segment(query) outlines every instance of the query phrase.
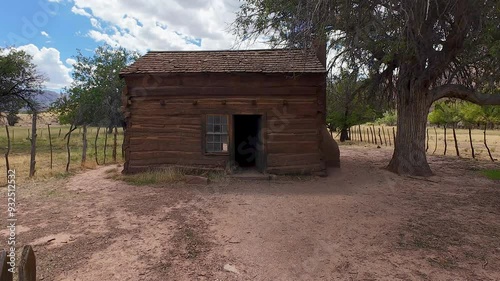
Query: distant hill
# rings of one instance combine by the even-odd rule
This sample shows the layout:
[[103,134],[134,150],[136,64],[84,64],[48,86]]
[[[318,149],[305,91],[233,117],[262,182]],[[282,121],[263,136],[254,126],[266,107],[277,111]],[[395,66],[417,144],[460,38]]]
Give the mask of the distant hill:
[[47,108],[60,97],[60,94],[56,92],[52,91],[44,91],[43,94],[39,95],[36,97],[36,101],[41,104],[42,109],[46,109]]

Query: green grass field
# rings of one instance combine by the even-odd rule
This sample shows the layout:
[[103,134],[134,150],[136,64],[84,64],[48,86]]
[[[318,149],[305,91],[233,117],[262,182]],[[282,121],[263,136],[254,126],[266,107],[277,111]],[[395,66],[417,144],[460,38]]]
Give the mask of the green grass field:
[[[51,138],[53,149],[53,166],[51,170],[50,165],[50,152],[48,128],[46,126],[37,128],[37,136],[36,174],[33,180],[41,180],[56,177],[64,176],[67,159],[66,142],[64,139],[65,134],[69,131],[69,126],[51,126]],[[28,138],[28,130],[31,131],[31,127],[9,127],[11,142],[11,151],[9,156],[10,168],[15,169],[17,178],[20,182],[28,180],[30,157],[30,141]],[[74,172],[84,168],[92,168],[96,166],[94,145],[97,129],[93,127],[88,129],[87,137],[88,143],[87,160],[83,167],[81,162],[82,152],[82,128],[77,129],[71,134],[70,143],[71,159],[70,172]],[[2,153],[2,159],[0,162],[0,171],[6,171],[6,165],[4,156],[7,150],[7,139],[5,127],[0,127],[0,153]],[[100,164],[104,164],[104,156],[105,130],[101,128],[97,142],[98,152],[98,159]],[[123,140],[123,131],[119,127],[117,138],[117,163],[123,162],[121,149]],[[113,138],[113,134],[108,134],[106,154],[106,163],[112,163]],[[0,185],[7,183],[4,177],[0,177]]]

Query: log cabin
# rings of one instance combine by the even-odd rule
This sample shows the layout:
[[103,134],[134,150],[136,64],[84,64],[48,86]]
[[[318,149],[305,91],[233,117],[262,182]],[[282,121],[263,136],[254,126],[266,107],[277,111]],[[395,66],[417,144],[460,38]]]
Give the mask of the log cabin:
[[126,87],[123,94],[123,108],[126,120],[124,147],[125,155],[124,173],[135,173],[161,167],[176,166],[206,169],[221,169],[232,171],[254,169],[262,173],[277,174],[309,174],[326,175],[327,160],[324,153],[326,138],[331,138],[325,133],[326,89],[326,53],[297,49],[276,49],[271,50],[217,51],[151,51],[120,72],[120,76],[126,81]]

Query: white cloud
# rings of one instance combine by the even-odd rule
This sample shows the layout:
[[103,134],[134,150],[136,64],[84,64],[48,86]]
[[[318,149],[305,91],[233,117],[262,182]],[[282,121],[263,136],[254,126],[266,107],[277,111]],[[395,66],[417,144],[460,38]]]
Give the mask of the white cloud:
[[99,30],[103,29],[102,28],[100,23],[97,19],[93,18],[90,18],[90,21],[93,27]]
[[67,60],[65,61],[67,65],[71,66],[71,67],[75,64],[76,64],[77,61],[76,60],[72,58],[67,58],[69,59],[65,59]]
[[[89,17],[93,28],[86,35],[98,42],[105,42],[113,46],[121,46],[144,53],[148,50],[193,50],[226,49],[233,48],[237,43],[230,31],[230,24],[235,20],[235,13],[238,9],[240,4],[239,0],[168,0],[132,1],[74,0],[73,12]],[[264,48],[268,46],[259,42],[250,46],[243,44],[242,48]]]
[[53,48],[49,48],[43,47],[40,49],[36,46],[32,44],[21,46],[16,49],[24,50],[27,53],[33,56],[33,63],[37,66],[37,70],[48,78],[48,80],[45,84],[45,87],[49,89],[60,89],[68,85],[72,82],[72,78],[70,76],[71,68],[66,66],[61,60],[60,53],[57,49]]
[[45,31],[41,31],[41,35],[46,37],[49,38],[50,38],[49,34]]
[[79,8],[78,8],[75,6],[73,6],[71,10],[74,14],[85,16],[90,18],[92,16],[83,9]]

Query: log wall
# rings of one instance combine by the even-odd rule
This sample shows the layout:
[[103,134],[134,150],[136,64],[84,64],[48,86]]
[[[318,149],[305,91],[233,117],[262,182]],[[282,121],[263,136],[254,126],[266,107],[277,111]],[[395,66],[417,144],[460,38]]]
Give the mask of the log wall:
[[305,174],[326,172],[320,148],[322,140],[321,127],[324,123],[324,110],[325,74],[286,75],[282,74],[243,74],[185,74],[163,75],[134,75],[125,77],[127,85],[123,101],[127,125],[125,137],[125,173],[133,173],[143,171],[151,168],[175,165],[211,168],[225,168],[231,158],[231,153],[208,155],[203,150],[204,134],[203,116],[207,114],[258,114],[264,116],[263,132],[264,150],[266,154],[266,171],[270,173],[285,174]]

